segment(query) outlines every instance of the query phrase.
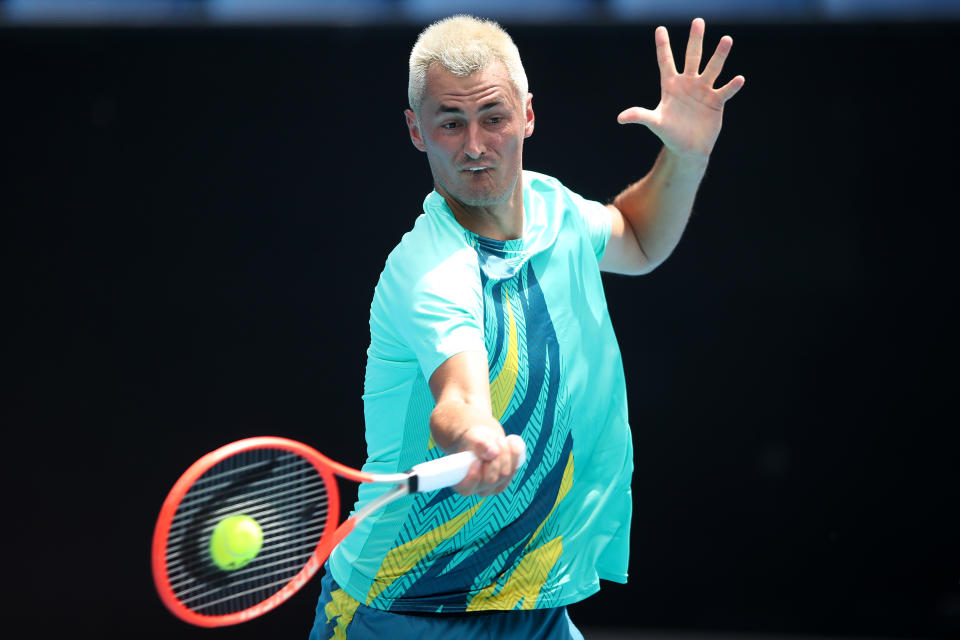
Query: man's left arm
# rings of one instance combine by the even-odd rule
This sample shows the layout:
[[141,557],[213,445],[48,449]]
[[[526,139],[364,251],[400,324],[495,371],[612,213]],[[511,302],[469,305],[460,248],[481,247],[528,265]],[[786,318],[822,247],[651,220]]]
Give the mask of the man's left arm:
[[635,123],[645,125],[662,140],[663,147],[650,171],[644,177],[621,192],[609,207],[612,212],[611,234],[600,266],[603,271],[630,274],[647,273],[664,261],[677,245],[689,218],[700,183],[705,173],[709,157],[721,129],[724,104],[745,84],[744,76],[737,76],[719,89],[713,88],[732,46],[732,38],[724,36],[701,74],[700,67],[705,23],[699,17],[693,21],[687,46],[683,73],[677,72],[666,27],[657,27],[655,37],[661,84],[661,101],[653,111],[634,106],[617,116],[621,124]]

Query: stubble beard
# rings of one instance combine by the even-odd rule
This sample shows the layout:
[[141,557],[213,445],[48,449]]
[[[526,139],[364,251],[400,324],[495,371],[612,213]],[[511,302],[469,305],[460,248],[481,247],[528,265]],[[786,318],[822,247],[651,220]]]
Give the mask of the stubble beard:
[[[501,204],[509,200],[515,189],[519,176],[519,170],[508,185],[504,185],[502,191],[497,190],[497,184],[481,192],[471,191],[468,183],[462,190],[452,189],[434,174],[434,181],[442,188],[445,193],[467,207],[488,207]],[[466,181],[476,179],[468,175]]]

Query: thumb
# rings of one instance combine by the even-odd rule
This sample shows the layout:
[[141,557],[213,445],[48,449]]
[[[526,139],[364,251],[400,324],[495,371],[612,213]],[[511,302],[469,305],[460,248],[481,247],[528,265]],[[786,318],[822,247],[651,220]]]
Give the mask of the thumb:
[[639,107],[632,107],[623,111],[618,115],[617,119],[620,124],[638,124],[651,125],[655,120],[655,112],[650,110]]

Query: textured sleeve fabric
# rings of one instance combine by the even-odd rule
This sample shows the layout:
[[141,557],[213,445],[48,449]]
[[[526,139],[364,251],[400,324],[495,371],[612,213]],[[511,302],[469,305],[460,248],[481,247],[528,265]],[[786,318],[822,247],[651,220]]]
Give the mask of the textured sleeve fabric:
[[610,236],[612,222],[611,217],[612,213],[609,208],[597,201],[587,199],[565,187],[562,187],[565,195],[570,201],[583,223],[598,262],[602,259]]
[[443,222],[422,217],[412,232],[407,234],[388,259],[376,291],[371,309],[371,330],[375,338],[371,347],[379,352],[371,353],[376,357],[397,361],[416,359],[426,380],[448,358],[464,351],[484,351],[483,328],[483,301],[475,252],[452,230],[443,229]]

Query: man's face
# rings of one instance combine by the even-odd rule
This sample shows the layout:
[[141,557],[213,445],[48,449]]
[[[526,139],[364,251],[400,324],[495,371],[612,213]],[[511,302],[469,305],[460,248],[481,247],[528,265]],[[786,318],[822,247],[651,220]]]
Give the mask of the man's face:
[[467,206],[491,206],[506,202],[514,192],[522,167],[523,140],[533,133],[532,96],[520,99],[503,63],[494,59],[481,71],[467,77],[459,77],[435,64],[429,69],[419,118],[410,110],[405,111],[412,141],[417,148],[426,152],[434,179],[441,194],[455,199]]

